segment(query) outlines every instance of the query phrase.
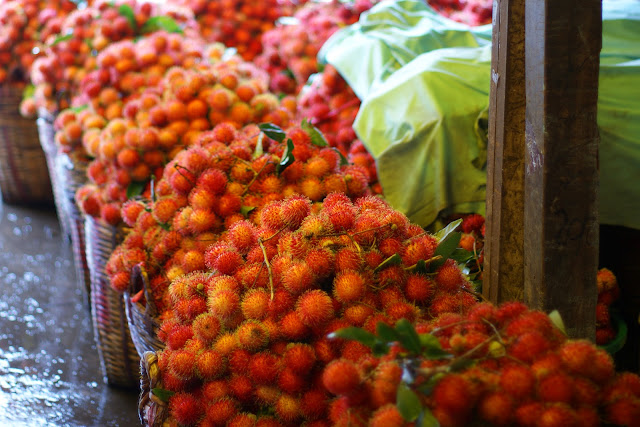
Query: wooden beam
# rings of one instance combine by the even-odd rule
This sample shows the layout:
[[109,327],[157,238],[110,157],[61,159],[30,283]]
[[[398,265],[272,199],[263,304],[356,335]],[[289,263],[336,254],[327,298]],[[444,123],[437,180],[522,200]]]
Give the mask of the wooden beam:
[[523,248],[524,212],[525,68],[524,18],[525,0],[497,0],[494,4],[490,98],[489,111],[489,139],[488,152],[485,258],[483,293],[485,297],[495,303],[510,300],[524,300],[524,255]]
[[602,0],[540,0],[527,2],[525,10],[526,104],[526,146],[524,219],[525,301],[533,307],[547,311],[558,309],[563,317],[570,336],[595,339],[596,276],[598,263],[598,172],[597,167],[599,136],[596,122],[598,89],[599,58],[602,36]]

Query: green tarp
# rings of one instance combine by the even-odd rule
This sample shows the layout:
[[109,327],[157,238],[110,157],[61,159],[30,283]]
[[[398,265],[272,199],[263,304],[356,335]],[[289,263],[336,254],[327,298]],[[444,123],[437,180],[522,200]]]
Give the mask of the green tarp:
[[[439,16],[422,1],[401,0],[394,2],[383,2],[363,15],[359,22],[336,33],[325,45],[320,53],[320,59],[335,66],[363,101],[353,128],[376,160],[380,182],[387,198],[394,207],[405,213],[414,221],[425,226],[433,222],[439,214],[473,212],[484,213],[486,177],[486,133],[491,53],[491,26],[471,28]],[[640,228],[640,88],[640,2],[604,0],[603,5],[603,46],[601,57],[598,121],[601,136],[600,155],[600,223]]]

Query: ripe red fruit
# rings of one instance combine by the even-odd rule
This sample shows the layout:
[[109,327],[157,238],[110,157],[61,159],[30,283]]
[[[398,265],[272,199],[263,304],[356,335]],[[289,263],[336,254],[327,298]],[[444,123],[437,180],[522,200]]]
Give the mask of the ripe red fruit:
[[307,387],[308,381],[305,376],[297,374],[290,369],[285,367],[279,374],[277,383],[279,388],[286,393],[292,394],[296,394],[300,392]]
[[291,395],[284,394],[280,396],[275,405],[275,411],[277,416],[281,419],[286,422],[293,422],[302,416],[300,409],[300,400]]
[[311,201],[303,196],[295,195],[285,200],[281,208],[282,221],[292,230],[299,228],[305,218],[310,214],[311,208]]
[[194,374],[194,363],[195,355],[189,351],[183,350],[177,350],[171,353],[168,367],[172,374],[176,376],[181,379],[187,380],[192,378]]
[[305,418],[313,420],[324,417],[326,413],[329,401],[329,397],[326,392],[318,388],[307,391],[300,399],[300,409],[302,414]]
[[550,348],[549,340],[538,331],[533,331],[521,334],[512,345],[508,347],[508,354],[525,362],[531,362],[544,353]]
[[502,392],[494,392],[483,397],[478,404],[479,413],[481,418],[496,426],[505,426],[511,423],[513,414],[513,400],[509,397],[508,393]]
[[258,384],[268,384],[274,382],[279,372],[279,359],[268,353],[264,352],[262,353],[258,353],[252,356],[249,363],[249,376]]
[[246,253],[257,243],[257,229],[250,221],[239,221],[230,228],[228,234],[229,239],[240,253]]
[[577,419],[575,411],[569,407],[564,405],[554,405],[546,408],[542,413],[537,423],[537,427],[577,427]]
[[225,358],[219,353],[214,350],[206,350],[200,353],[199,353],[196,359],[196,371],[200,378],[207,380],[219,377],[225,373],[227,369]]
[[557,373],[547,376],[538,383],[537,393],[541,400],[545,402],[554,402],[571,403],[574,388],[573,379],[569,376],[563,373]]
[[306,344],[293,343],[288,346],[284,354],[284,363],[287,368],[298,374],[305,374],[311,371],[316,362],[316,358],[314,348]]
[[568,341],[563,344],[558,351],[564,366],[571,372],[586,376],[587,376],[591,368],[595,355],[596,348],[589,342],[585,340],[577,340],[575,341]]
[[203,416],[203,408],[198,399],[193,395],[189,393],[179,392],[170,397],[169,402],[169,409],[171,414],[176,421],[182,425],[194,425]]
[[259,349],[267,345],[269,341],[269,334],[267,328],[259,322],[252,320],[247,320],[236,329],[235,334],[238,342],[240,346],[251,352]]
[[452,412],[467,413],[473,408],[475,399],[472,392],[472,384],[462,376],[457,374],[453,374],[446,376],[439,381],[434,389],[432,394],[434,401],[436,407],[441,407]]
[[253,386],[250,379],[246,375],[238,374],[231,377],[228,382],[228,386],[232,396],[239,400],[241,402],[247,402],[252,399],[253,393]]
[[343,359],[339,359],[331,362],[325,369],[322,376],[323,384],[328,391],[336,395],[346,395],[355,391],[359,386],[361,379],[357,368],[353,362]]
[[435,285],[431,279],[417,274],[412,274],[407,277],[405,288],[405,296],[411,301],[422,303],[426,302],[433,296]]
[[283,285],[291,294],[298,295],[307,290],[313,287],[315,280],[314,274],[306,264],[299,262],[291,266],[288,270],[284,272],[282,280]]
[[252,289],[244,295],[241,305],[241,310],[246,319],[251,319],[262,320],[269,314],[270,297],[269,293],[263,289]]
[[524,427],[535,427],[537,422],[542,414],[544,410],[544,406],[539,402],[532,402],[526,403],[516,409],[515,414],[515,419],[519,425],[521,425]]
[[307,336],[310,331],[307,326],[303,323],[295,311],[291,311],[282,318],[280,322],[280,328],[284,337],[288,338],[290,340],[301,340]]
[[201,340],[206,343],[210,343],[214,341],[217,337],[220,331],[220,322],[213,314],[209,313],[202,313],[195,318],[192,325],[193,332],[195,337]]
[[193,331],[191,325],[177,325],[168,332],[168,337],[166,342],[169,349],[176,350],[182,348],[186,341],[193,337]]
[[334,280],[334,296],[340,301],[344,303],[350,303],[359,300],[365,293],[367,288],[365,279],[363,278],[361,274],[355,271],[345,271],[338,274]]
[[640,400],[627,397],[623,397],[606,407],[607,421],[617,425],[623,425],[631,427],[635,427],[640,426]]
[[311,328],[318,328],[325,324],[334,317],[333,303],[331,297],[321,290],[314,290],[308,291],[299,297],[296,304],[296,312],[301,321],[307,326]]
[[435,278],[436,283],[440,289],[451,292],[458,290],[464,283],[464,279],[460,270],[453,259],[448,259],[443,266],[438,269]]
[[134,226],[139,215],[139,214],[145,210],[144,204],[138,201],[132,200],[127,200],[123,205],[121,209],[121,214],[123,219],[125,223],[131,227]]
[[532,394],[536,381],[535,376],[528,366],[514,364],[506,367],[502,370],[500,377],[500,385],[506,393],[516,399],[523,399]]
[[226,398],[213,403],[206,407],[206,420],[214,425],[225,425],[228,420],[238,412],[238,404],[234,399]]
[[369,427],[401,427],[407,424],[404,419],[399,412],[396,406],[392,404],[388,404],[376,410],[371,416],[369,423]]
[[238,268],[244,263],[242,256],[238,252],[229,251],[219,254],[212,266],[212,267],[222,274],[229,275],[233,275]]

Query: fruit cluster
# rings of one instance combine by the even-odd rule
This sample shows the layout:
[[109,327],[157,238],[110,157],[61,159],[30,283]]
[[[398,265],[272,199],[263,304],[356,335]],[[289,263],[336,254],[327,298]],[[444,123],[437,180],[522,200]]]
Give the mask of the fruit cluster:
[[88,169],[89,184],[79,190],[76,198],[84,212],[89,215],[102,218],[110,223],[119,222],[120,218],[117,214],[122,203],[145,190],[149,192],[151,176],[162,177],[164,167],[180,150],[193,144],[200,134],[211,129],[217,124],[227,121],[239,128],[249,123],[269,121],[288,125],[295,109],[295,101],[291,99],[280,100],[274,95],[267,92],[268,76],[252,65],[236,57],[232,57],[213,64],[200,64],[191,69],[172,67],[157,86],[148,88],[140,97],[127,101],[122,108],[124,117],[111,120],[102,130],[83,134],[84,148],[90,156],[95,157]]
[[97,67],[97,55],[113,43],[123,40],[129,40],[139,35],[149,33],[165,27],[173,31],[183,31],[189,34],[196,34],[197,24],[190,10],[166,3],[158,4],[134,0],[118,1],[94,1],[90,6],[75,11],[68,15],[62,24],[59,32],[44,39],[43,56],[34,61],[30,78],[36,89],[32,100],[37,108],[42,108],[54,114],[70,106],[72,97],[79,92],[80,85],[86,75]]
[[[283,153],[284,140],[280,143],[264,137],[257,125],[248,126],[238,131],[226,122],[215,127],[213,131],[204,133],[196,145],[178,153],[165,169],[163,178],[157,183],[155,190],[156,200],[147,204],[140,201],[127,201],[121,211],[123,219],[132,229],[121,246],[116,248],[106,268],[113,288],[121,292],[128,286],[132,266],[142,261],[150,279],[152,302],[160,314],[171,305],[167,292],[170,282],[180,276],[194,271],[205,270],[205,249],[220,238],[225,230],[234,230],[237,222],[259,224],[261,207],[269,202],[282,199],[293,194],[302,194],[319,203],[329,192],[342,191],[352,198],[368,195],[366,171],[355,165],[341,165],[339,156],[332,148],[318,146],[313,143],[308,132],[299,127],[292,127],[287,134],[294,147],[290,154]],[[282,170],[281,162],[296,159]],[[257,148],[259,138],[261,149]]]
[[257,226],[246,220],[235,223],[223,238],[208,248],[204,256],[209,272],[196,272],[174,279],[169,289],[173,316],[164,321],[158,336],[168,346],[157,355],[163,388],[174,393],[169,402],[171,416],[181,425],[193,425],[199,422],[220,425],[248,420],[296,425],[304,421],[314,425],[327,425],[328,394],[321,382],[324,367],[338,357],[356,363],[371,352],[362,343],[328,339],[326,334],[350,326],[360,326],[372,331],[380,321],[391,325],[400,318],[417,321],[448,312],[465,312],[477,302],[461,272],[453,262],[438,254],[440,242],[375,196],[362,197],[353,202],[344,194],[332,193],[325,198],[321,209],[315,214],[310,199],[297,195],[263,206]]
[[23,84],[27,82],[32,63],[40,52],[39,42],[60,31],[63,18],[77,7],[74,1],[66,0],[44,1],[40,0],[12,0],[0,2],[0,85],[8,82],[15,84]]
[[378,358],[368,357],[356,363],[342,358],[327,365],[322,377],[325,388],[339,397],[330,404],[329,412],[333,425],[368,426],[406,426],[420,417],[444,427],[480,425],[536,427],[567,426],[582,427],[597,426],[604,421],[615,425],[640,426],[640,377],[631,373],[615,374],[613,360],[606,352],[583,340],[569,340],[545,313],[528,309],[525,305],[513,302],[497,307],[484,303],[476,305],[466,315],[446,314],[431,322],[417,325],[411,334],[399,329],[383,328],[378,330],[386,339],[371,338],[372,345],[389,353]]
[[262,40],[264,51],[255,60],[258,65],[267,70],[272,77],[271,82],[271,90],[277,93],[285,93],[294,94],[299,92],[312,74],[318,72],[317,55],[320,49],[327,39],[338,30],[343,27],[357,22],[361,13],[371,8],[378,0],[358,0],[352,3],[335,0],[321,2],[310,2],[303,6],[293,15],[293,19],[288,19],[263,35]]
[[239,55],[249,62],[262,52],[262,44],[261,40],[263,33],[273,28],[277,19],[283,16],[290,16],[298,5],[303,2],[292,0],[263,0],[259,2],[244,0],[221,0],[217,1],[193,0],[175,0],[174,2],[191,9],[194,13],[200,26],[200,31],[203,37],[209,41],[221,42],[226,46],[236,48]]
[[438,13],[451,19],[472,26],[483,25],[491,23],[492,17],[492,9],[493,5],[491,0],[428,0],[428,4],[434,8]]

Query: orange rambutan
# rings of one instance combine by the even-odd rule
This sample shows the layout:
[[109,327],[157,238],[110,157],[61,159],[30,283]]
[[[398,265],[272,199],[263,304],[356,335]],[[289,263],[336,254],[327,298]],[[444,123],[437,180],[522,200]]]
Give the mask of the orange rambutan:
[[169,361],[168,368],[172,374],[183,380],[190,380],[195,374],[194,370],[195,366],[194,365],[195,355],[189,351],[183,350],[177,350],[172,352]]
[[290,343],[286,348],[284,355],[284,363],[286,367],[299,374],[306,374],[311,371],[316,362],[316,358],[314,348],[307,344],[295,343]]
[[508,425],[512,422],[513,412],[513,401],[507,393],[503,392],[494,392],[483,397],[478,404],[479,414],[482,419],[496,426],[504,426]]
[[344,309],[343,315],[345,320],[351,325],[361,327],[370,315],[373,315],[374,309],[367,305],[361,304],[354,304]]
[[449,292],[457,291],[465,282],[462,273],[453,259],[449,259],[436,271],[435,281],[439,288]]
[[351,271],[347,270],[339,273],[334,280],[334,295],[339,301],[348,304],[358,300],[366,293],[367,287],[366,282],[362,275],[356,271]]
[[516,339],[507,349],[508,354],[525,362],[531,362],[533,361],[550,349],[551,345],[547,337],[546,337],[536,330],[532,330],[534,331],[523,333],[516,338]]
[[258,384],[269,384],[276,380],[280,367],[279,358],[267,352],[261,352],[253,355],[250,360],[248,368],[249,376]]
[[393,404],[388,404],[379,408],[374,412],[372,414],[368,425],[371,427],[402,427],[406,425],[406,422],[402,416],[399,412],[397,407]]
[[297,394],[303,391],[307,387],[308,383],[307,379],[302,375],[296,373],[289,368],[286,367],[279,372],[279,373],[277,382],[278,386],[283,392],[291,394]]
[[314,286],[315,278],[312,270],[304,263],[300,262],[295,262],[288,270],[283,273],[282,282],[283,286],[293,295],[298,295],[311,288]]
[[214,350],[205,350],[197,355],[195,362],[196,371],[199,377],[205,380],[209,380],[220,377],[226,372],[227,368],[225,357]]
[[280,321],[280,328],[284,337],[288,339],[297,341],[307,337],[310,332],[309,328],[304,324],[295,311],[292,311],[282,317]]
[[307,326],[311,328],[318,328],[330,321],[334,316],[333,303],[331,297],[321,290],[315,289],[306,292],[299,297],[296,304],[296,312],[301,321]]
[[239,308],[240,301],[239,300],[238,294],[231,290],[222,290],[212,295],[210,294],[207,301],[207,305],[212,314],[222,319],[230,319],[232,316]]
[[575,411],[566,405],[560,404],[549,406],[547,406],[538,419],[536,426],[539,427],[577,427],[577,419]]
[[541,400],[545,402],[552,402],[571,403],[573,397],[574,383],[572,378],[566,374],[559,372],[557,373],[551,374],[540,380],[537,387],[537,393]]
[[191,325],[175,325],[167,334],[167,339],[166,341],[168,349],[177,350],[183,347],[186,342],[193,337],[193,331]]
[[355,364],[349,360],[343,359],[337,359],[328,364],[324,370],[322,377],[323,384],[328,391],[336,395],[347,395],[356,391],[359,386],[361,381],[360,374]]
[[253,386],[251,381],[246,375],[242,374],[233,374],[228,380],[228,387],[232,396],[234,397],[242,403],[245,403],[251,400],[253,396]]
[[301,417],[300,403],[299,399],[291,395],[287,394],[282,394],[278,399],[274,406],[276,415],[283,421],[291,423],[297,420]]
[[253,320],[247,320],[238,327],[235,333],[238,344],[243,348],[251,352],[254,352],[269,344],[269,333],[266,327],[260,322]]
[[532,394],[536,381],[536,379],[533,373],[529,367],[522,365],[513,364],[505,367],[502,371],[500,377],[500,386],[504,391],[507,394],[516,399],[524,399]]
[[530,401],[520,406],[515,410],[514,415],[516,422],[524,427],[535,427],[543,412],[545,408],[543,404],[539,402],[535,401]]
[[442,378],[436,385],[433,391],[432,395],[435,407],[440,407],[454,412],[467,413],[473,408],[476,398],[473,393],[473,387],[471,383],[460,374],[451,374]]
[[215,425],[226,425],[227,421],[231,419],[238,412],[239,408],[238,402],[236,400],[229,398],[223,398],[208,405],[205,410],[206,416],[205,420]]
[[246,319],[253,319],[260,320],[265,318],[269,314],[270,297],[269,293],[263,289],[252,289],[243,296],[241,304],[241,309],[243,314]]
[[302,414],[306,419],[311,420],[319,419],[325,416],[328,407],[329,397],[325,391],[319,388],[315,388],[304,393],[300,399],[300,410]]
[[199,400],[193,394],[182,392],[180,392],[173,395],[169,398],[169,410],[173,418],[182,425],[188,426],[195,425],[203,415],[203,409]]

